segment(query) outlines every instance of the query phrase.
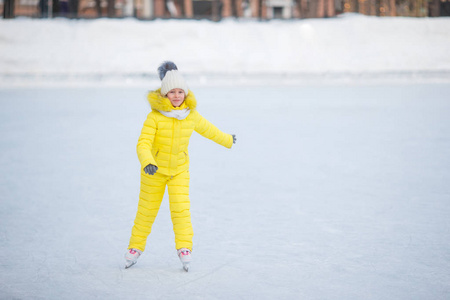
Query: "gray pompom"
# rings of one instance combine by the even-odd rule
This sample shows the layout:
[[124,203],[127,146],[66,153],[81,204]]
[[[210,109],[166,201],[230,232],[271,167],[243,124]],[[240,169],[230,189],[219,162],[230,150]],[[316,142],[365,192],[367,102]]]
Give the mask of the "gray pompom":
[[158,69],[158,73],[161,80],[164,78],[168,70],[169,71],[174,70],[178,70],[177,67],[174,62],[170,61],[166,61],[162,63]]

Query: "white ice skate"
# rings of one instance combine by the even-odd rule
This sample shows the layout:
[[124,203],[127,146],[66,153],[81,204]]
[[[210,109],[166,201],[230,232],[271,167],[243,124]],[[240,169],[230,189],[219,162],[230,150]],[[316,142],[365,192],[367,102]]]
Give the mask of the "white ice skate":
[[137,260],[142,253],[143,252],[137,249],[131,248],[126,252],[125,257],[126,262],[125,264],[125,268],[128,268],[132,266],[137,263]]
[[189,265],[192,259],[191,252],[189,249],[185,248],[182,248],[177,250],[177,253],[179,257],[181,262],[183,264],[183,268],[187,273],[189,270]]

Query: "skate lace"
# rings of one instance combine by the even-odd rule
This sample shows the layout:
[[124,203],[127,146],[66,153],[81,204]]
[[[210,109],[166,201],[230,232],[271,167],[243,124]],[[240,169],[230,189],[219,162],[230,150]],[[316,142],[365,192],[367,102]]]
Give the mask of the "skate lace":
[[128,252],[131,256],[136,257],[136,258],[140,256],[140,254],[141,254],[139,250],[133,248],[128,250],[130,251]]
[[192,253],[191,252],[190,250],[186,248],[183,248],[178,250],[178,254],[180,257],[183,256],[188,256]]

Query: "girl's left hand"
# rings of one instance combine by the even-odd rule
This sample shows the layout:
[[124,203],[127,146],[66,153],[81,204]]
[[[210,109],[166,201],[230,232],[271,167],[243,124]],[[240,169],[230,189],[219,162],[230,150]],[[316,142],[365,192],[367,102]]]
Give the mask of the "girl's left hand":
[[235,134],[232,134],[233,140],[233,144],[236,144],[236,141],[237,139]]

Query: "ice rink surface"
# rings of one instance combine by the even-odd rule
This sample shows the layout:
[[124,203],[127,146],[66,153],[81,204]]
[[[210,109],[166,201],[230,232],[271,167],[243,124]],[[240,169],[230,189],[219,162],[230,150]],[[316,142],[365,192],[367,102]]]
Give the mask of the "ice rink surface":
[[56,88],[0,89],[0,299],[420,299],[446,299],[450,293],[450,119],[450,84],[383,85],[291,87],[202,87],[194,89],[200,113],[223,131],[237,134],[238,143],[229,151],[194,133],[190,142],[192,219],[195,233],[192,267],[188,274],[183,271],[175,251],[167,198],[163,202],[146,250],[137,265],[125,271],[123,259],[137,207],[139,188],[139,166],[135,149],[142,125],[150,108],[145,98],[146,88]]

